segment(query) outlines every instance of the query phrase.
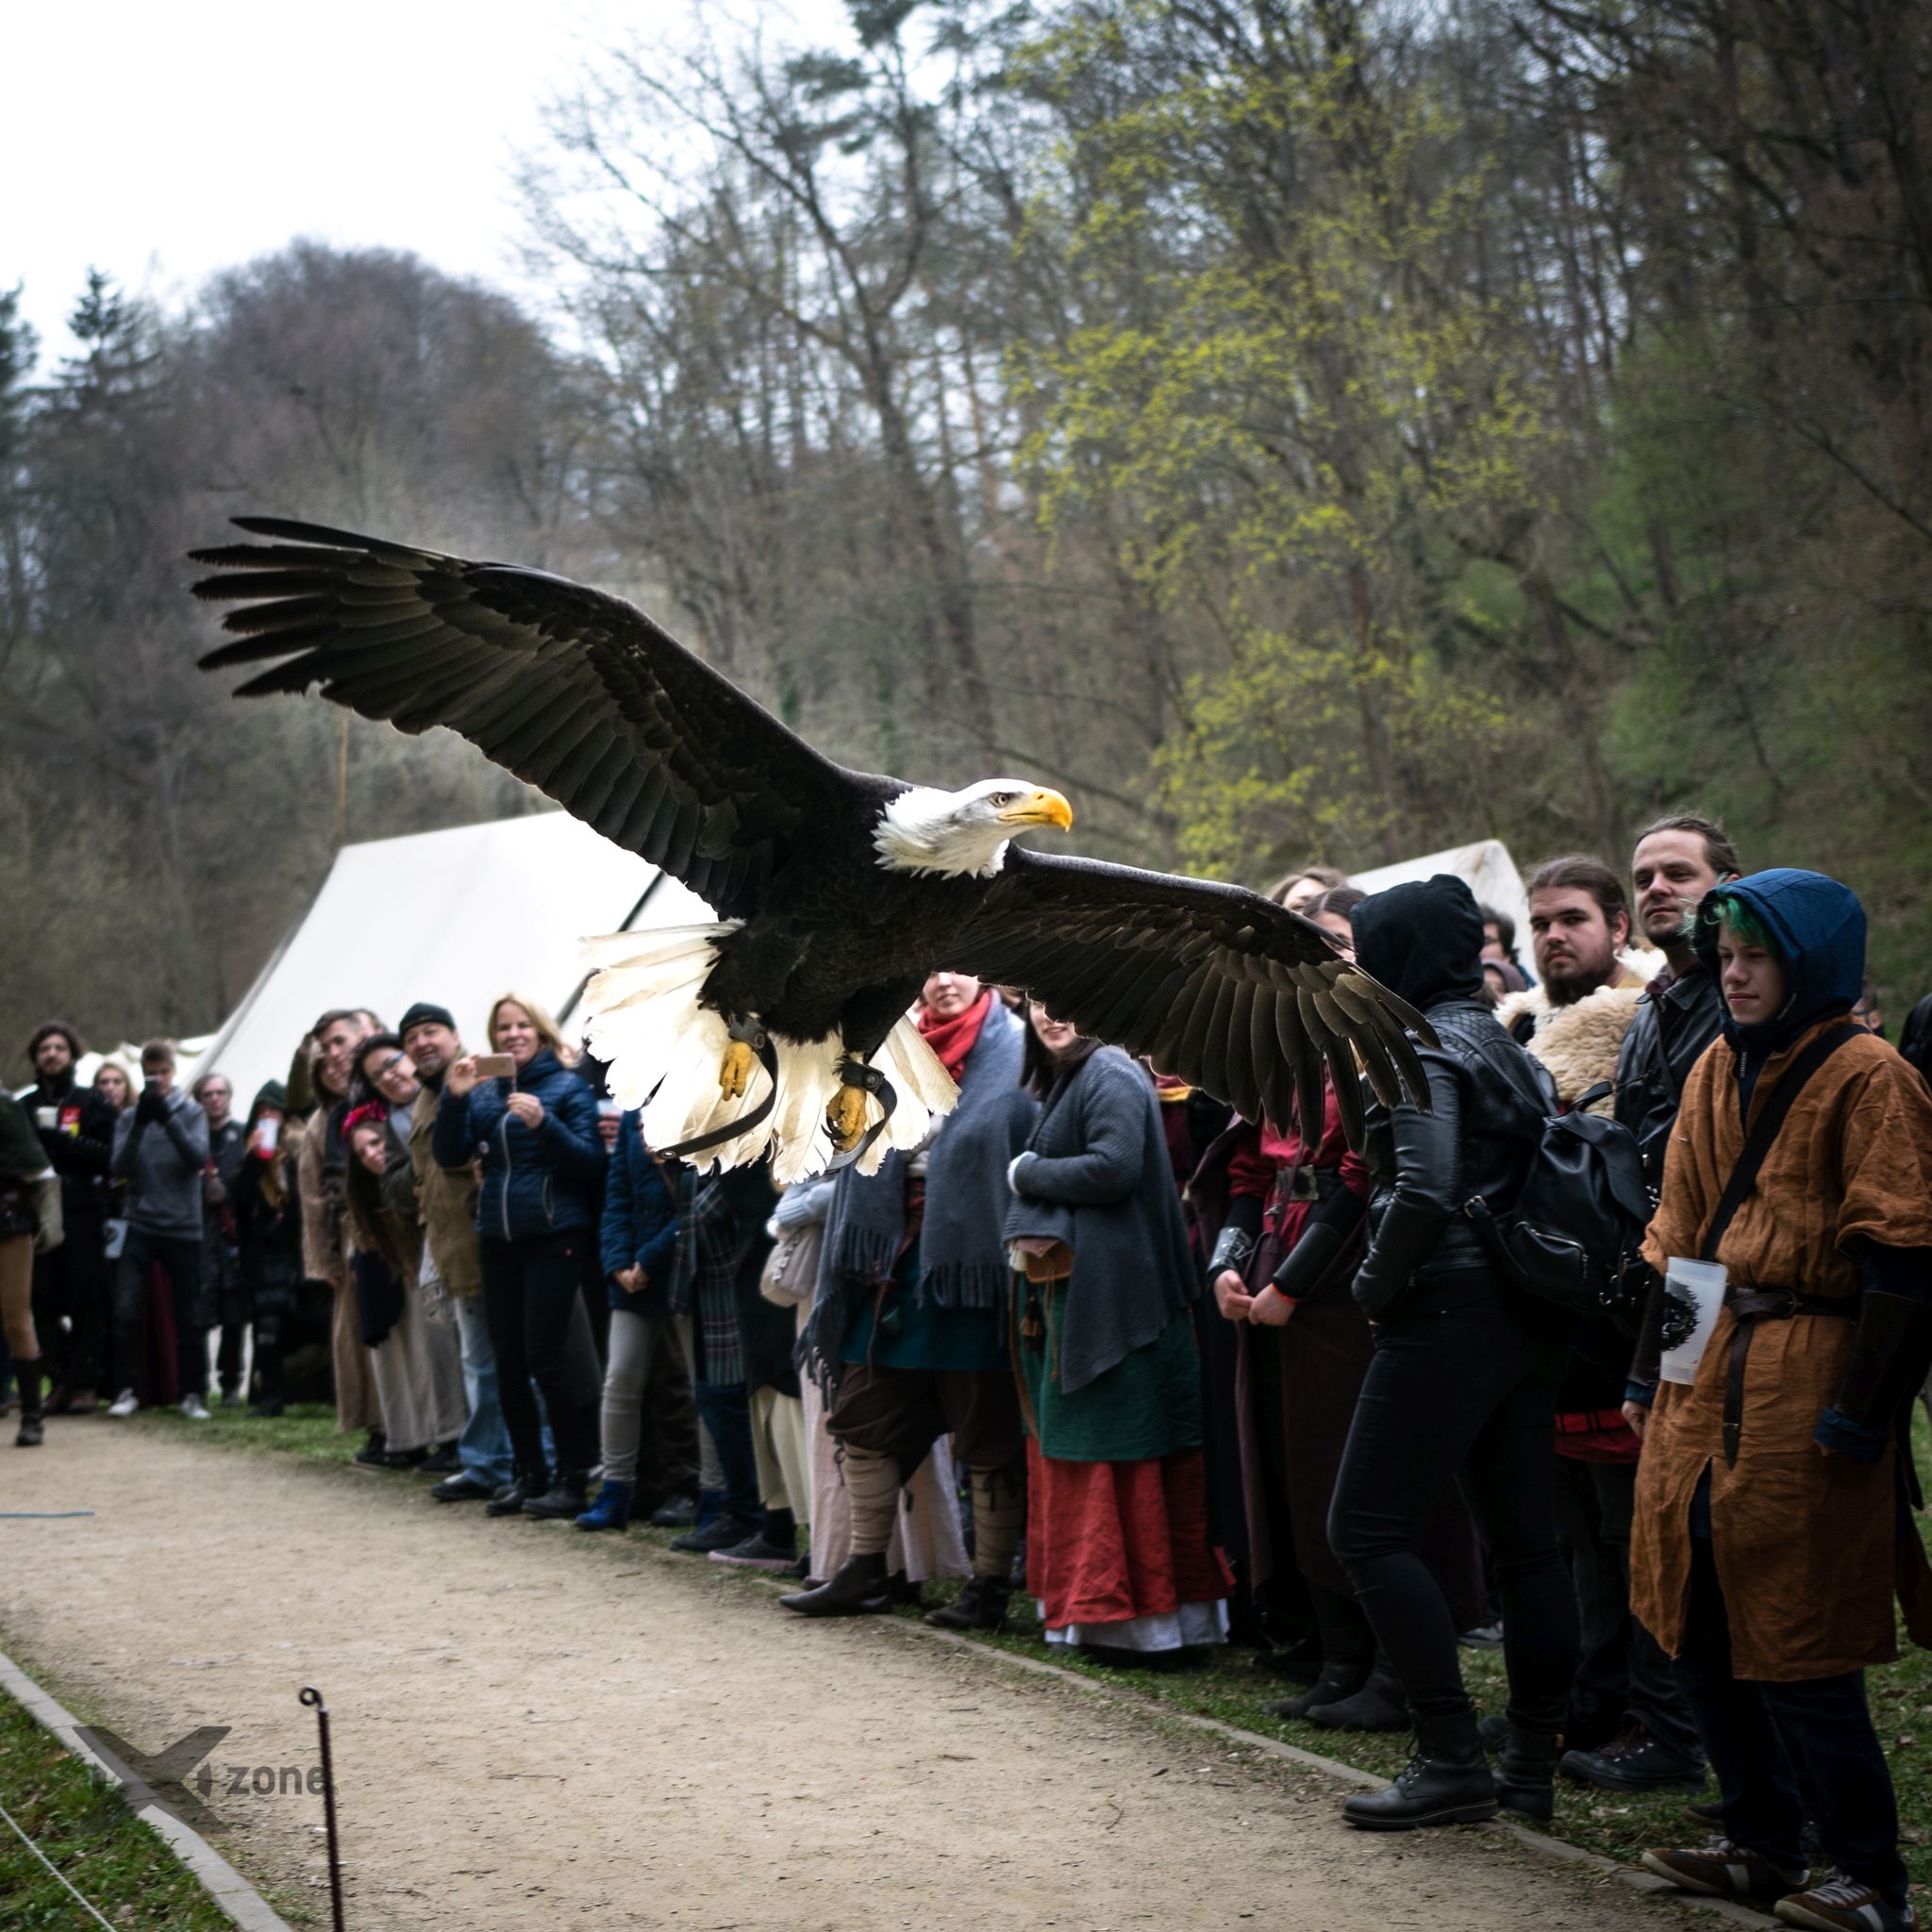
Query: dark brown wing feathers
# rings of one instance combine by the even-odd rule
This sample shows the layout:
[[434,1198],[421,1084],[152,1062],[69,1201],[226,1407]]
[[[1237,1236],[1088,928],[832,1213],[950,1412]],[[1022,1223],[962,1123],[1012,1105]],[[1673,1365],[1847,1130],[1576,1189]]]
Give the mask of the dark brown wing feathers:
[[234,521],[269,541],[223,545],[193,554],[219,573],[193,587],[201,598],[242,604],[223,619],[231,640],[201,658],[205,669],[264,665],[237,690],[243,696],[308,691],[412,733],[447,725],[602,833],[672,872],[728,918],[749,916],[758,884],[778,866],[793,838],[900,789],[833,765],[627,602],[542,573],[461,558],[312,525],[253,517]]
[[1241,888],[1015,849],[987,891],[983,908],[949,957],[961,971],[1024,989],[1058,1017],[1149,1058],[1156,1067],[1217,1094],[1248,1117],[1321,1119],[1324,1060],[1333,1075],[1345,1129],[1356,1145],[1362,1133],[1361,1074],[1385,1103],[1398,1099],[1403,1088],[1425,1107],[1427,1080],[1406,1029],[1434,1042],[1423,1017],[1344,958],[1325,930]]

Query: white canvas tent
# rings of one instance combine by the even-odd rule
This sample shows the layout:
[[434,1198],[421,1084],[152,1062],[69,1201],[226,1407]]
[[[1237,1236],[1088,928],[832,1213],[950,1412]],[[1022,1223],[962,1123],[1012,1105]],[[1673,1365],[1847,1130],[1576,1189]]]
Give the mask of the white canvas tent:
[[240,1113],[264,1080],[285,1078],[293,1051],[317,1015],[335,1006],[368,1007],[391,1026],[413,1001],[427,1000],[449,1008],[468,1043],[480,1049],[488,1004],[508,988],[523,989],[567,1023],[584,979],[578,942],[589,935],[710,921],[712,910],[679,883],[563,812],[552,812],[350,845],[340,851],[314,901],[184,1077],[216,1068],[231,1078]]
[[1439,873],[1448,873],[1466,880],[1477,901],[1507,915],[1515,924],[1520,947],[1527,957],[1528,911],[1522,877],[1507,850],[1500,841],[1485,840],[1351,875],[1351,883],[1367,893],[1379,891],[1398,884],[1425,879]]

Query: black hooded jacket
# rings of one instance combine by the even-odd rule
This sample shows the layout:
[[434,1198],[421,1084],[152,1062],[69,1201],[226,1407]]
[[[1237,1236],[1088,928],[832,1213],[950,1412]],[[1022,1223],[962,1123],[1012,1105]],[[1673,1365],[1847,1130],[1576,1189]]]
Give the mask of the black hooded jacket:
[[1373,895],[1355,908],[1353,923],[1357,959],[1362,968],[1424,1013],[1439,1036],[1440,1047],[1422,1049],[1433,1106],[1426,1115],[1406,1100],[1392,1110],[1375,1103],[1367,1109],[1365,1159],[1371,1174],[1370,1245],[1355,1282],[1355,1298],[1370,1319],[1384,1319],[1417,1285],[1490,1271],[1488,1257],[1462,1208],[1479,1193],[1499,1212],[1514,1202],[1533,1157],[1543,1118],[1557,1108],[1545,1075],[1480,999],[1482,918],[1467,884],[1450,874],[1440,874]]
[[[64,1215],[99,1215],[103,1209],[113,1142],[116,1109],[105,1095],[76,1085],[71,1072],[53,1081],[42,1080],[19,1098],[30,1120],[34,1121],[50,1164],[61,1179]],[[40,1125],[41,1113],[50,1110],[56,1116],[54,1125]]]

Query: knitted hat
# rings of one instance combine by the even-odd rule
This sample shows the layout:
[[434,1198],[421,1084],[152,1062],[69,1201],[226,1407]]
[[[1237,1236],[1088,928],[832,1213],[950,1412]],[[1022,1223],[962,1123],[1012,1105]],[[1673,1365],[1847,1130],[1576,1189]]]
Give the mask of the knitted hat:
[[441,1006],[425,1002],[418,1002],[411,1005],[404,1013],[396,1030],[405,1038],[413,1025],[424,1023],[438,1024],[453,1032],[457,1030],[454,1017],[448,1009]]

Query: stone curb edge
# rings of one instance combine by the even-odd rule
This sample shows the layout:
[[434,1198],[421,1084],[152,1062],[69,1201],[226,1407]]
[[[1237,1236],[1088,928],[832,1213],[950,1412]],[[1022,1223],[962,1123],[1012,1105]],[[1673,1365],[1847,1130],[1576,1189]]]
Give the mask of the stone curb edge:
[[[197,1834],[152,1799],[132,1807],[134,1813],[164,1839],[223,1912],[244,1932],[293,1932],[249,1882]],[[123,1790],[139,1783],[127,1767],[109,1754],[80,1739],[75,1720],[6,1655],[0,1652],[0,1688],[21,1705],[73,1755],[96,1769]]]

